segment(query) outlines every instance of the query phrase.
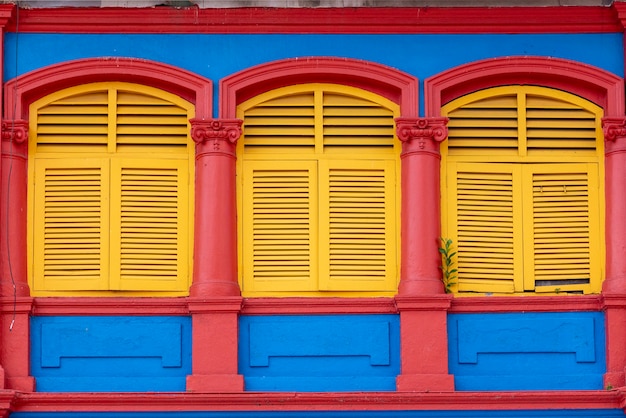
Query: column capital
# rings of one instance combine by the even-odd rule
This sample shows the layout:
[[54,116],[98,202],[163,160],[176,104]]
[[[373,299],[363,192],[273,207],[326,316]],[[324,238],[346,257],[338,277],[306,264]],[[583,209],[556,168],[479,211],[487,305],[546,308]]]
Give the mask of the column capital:
[[626,116],[620,116],[618,117],[606,117],[602,119],[602,124],[605,142],[605,153],[609,153],[619,151],[626,151],[626,133]]
[[399,139],[403,144],[403,148],[402,155],[415,152],[422,153],[430,153],[439,156],[439,143],[446,139],[448,134],[447,123],[449,119],[445,117],[401,118],[395,118],[396,124],[396,132]]
[[198,149],[199,153],[226,153],[234,156],[236,144],[242,133],[241,126],[243,121],[238,119],[199,119],[195,118],[190,120],[191,126],[191,136],[193,140],[203,150]]
[[13,142],[17,144],[21,144],[25,142],[28,137],[28,121],[24,120],[4,120],[1,125],[1,137],[3,142]]

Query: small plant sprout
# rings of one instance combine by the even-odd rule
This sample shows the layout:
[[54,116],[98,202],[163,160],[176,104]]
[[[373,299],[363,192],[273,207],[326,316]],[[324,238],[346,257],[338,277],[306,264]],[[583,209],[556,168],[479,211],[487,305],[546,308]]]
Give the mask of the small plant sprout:
[[457,274],[458,270],[454,267],[455,263],[454,258],[457,254],[452,247],[453,243],[452,239],[440,237],[441,246],[439,248],[439,252],[441,255],[441,260],[442,280],[445,292],[450,293],[452,292],[451,288],[456,282]]

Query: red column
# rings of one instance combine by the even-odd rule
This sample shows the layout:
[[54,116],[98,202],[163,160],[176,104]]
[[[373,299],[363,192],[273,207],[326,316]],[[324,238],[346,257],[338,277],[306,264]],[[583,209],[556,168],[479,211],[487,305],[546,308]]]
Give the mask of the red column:
[[241,134],[241,120],[216,119],[205,120],[192,119],[192,137],[196,144],[196,200],[194,262],[193,284],[190,289],[189,308],[192,315],[192,375],[187,377],[187,390],[201,392],[240,392],[244,390],[244,379],[238,372],[238,317],[242,303],[237,275],[236,171],[236,142]]
[[606,327],[606,341],[607,371],[604,377],[605,386],[620,387],[626,385],[625,371],[626,363],[626,309],[626,117],[608,117],[603,119],[603,124],[605,140],[605,186],[606,214],[605,219],[606,275],[603,285],[604,304]]
[[402,219],[401,277],[396,303],[400,313],[401,331],[401,374],[396,378],[397,391],[454,391],[454,377],[448,374],[447,311],[451,303],[451,295],[446,295],[441,280],[439,244],[440,230],[440,162],[439,143],[447,137],[446,118],[396,118],[398,138],[403,142],[402,158]]
[[196,144],[195,232],[194,247],[194,262],[193,283],[190,290],[190,296],[199,297],[240,296],[240,291],[237,276],[237,262],[236,185],[236,156],[235,152],[236,142],[241,134],[241,120],[215,119],[205,120],[191,119],[192,128],[191,135]]
[[0,357],[5,376],[4,383],[7,388],[23,391],[33,391],[35,386],[34,379],[29,376],[29,318],[32,306],[27,279],[26,229],[27,197],[27,152],[28,122],[23,120],[9,121],[5,120],[2,124],[2,144],[0,200],[0,269],[2,276],[0,282],[0,290],[2,298],[2,320],[0,321],[2,340],[0,351]]
[[402,181],[401,232],[401,274],[398,294],[404,296],[419,296],[444,293],[440,270],[441,260],[439,252],[440,238],[440,162],[439,143],[447,137],[447,118],[400,118],[396,119],[397,134],[402,143],[401,164]]

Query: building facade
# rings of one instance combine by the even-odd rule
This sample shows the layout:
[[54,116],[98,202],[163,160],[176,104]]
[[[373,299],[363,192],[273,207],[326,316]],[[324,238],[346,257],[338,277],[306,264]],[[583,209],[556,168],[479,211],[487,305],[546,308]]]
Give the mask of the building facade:
[[474,417],[622,417],[626,400],[626,116],[624,89],[624,42],[626,3],[592,1],[526,4],[387,3],[205,2],[6,2],[0,5],[3,84],[0,165],[0,412],[13,418],[267,417],[469,418]]

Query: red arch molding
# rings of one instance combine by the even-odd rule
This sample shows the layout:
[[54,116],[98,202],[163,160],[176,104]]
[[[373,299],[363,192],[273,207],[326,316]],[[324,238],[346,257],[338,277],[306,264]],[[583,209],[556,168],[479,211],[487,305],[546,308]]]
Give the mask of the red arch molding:
[[109,81],[121,81],[142,84],[161,89],[181,97],[196,104],[196,118],[210,118],[212,114],[212,81],[180,68],[157,62],[133,58],[117,58],[105,57],[84,59],[60,63],[39,69],[19,76],[6,83],[4,90],[5,103],[4,116],[6,120],[28,119],[28,106],[34,101],[54,91],[86,83]]
[[222,118],[234,118],[236,114],[236,106],[244,101],[261,93],[284,86],[307,83],[334,83],[356,87],[376,93],[400,105],[402,115],[406,117],[418,116],[418,80],[414,77],[396,69],[372,62],[344,58],[322,57],[308,57],[306,58],[294,58],[262,64],[239,72],[220,80],[220,114]]
[[606,116],[624,116],[624,82],[622,78],[602,69],[570,60],[546,57],[506,57],[479,61],[463,65],[446,71],[425,80],[425,111],[427,116],[440,116],[441,106],[458,97],[484,88],[514,84],[539,85],[567,91],[585,98],[604,108]]

